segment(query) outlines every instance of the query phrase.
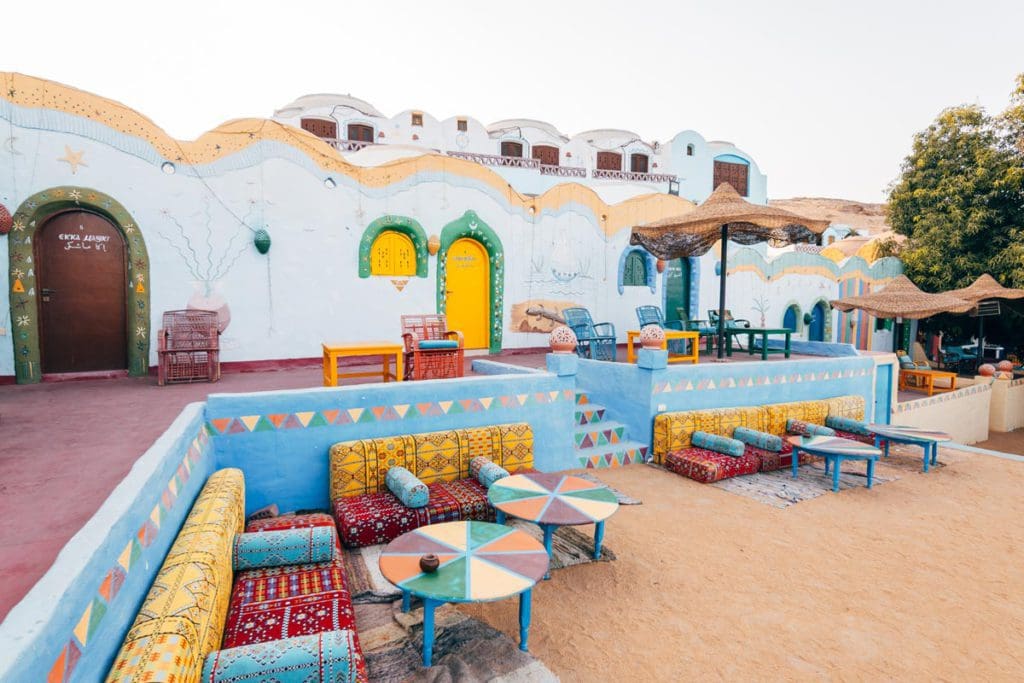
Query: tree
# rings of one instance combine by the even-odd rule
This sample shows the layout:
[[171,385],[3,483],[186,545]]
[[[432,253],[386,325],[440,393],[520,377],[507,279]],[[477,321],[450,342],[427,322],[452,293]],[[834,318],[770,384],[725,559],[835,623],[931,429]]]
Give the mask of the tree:
[[[990,273],[1005,286],[1024,287],[1024,74],[1018,77],[1009,108],[998,117],[989,116],[980,106],[962,105],[945,109],[929,127],[915,135],[911,153],[903,162],[899,179],[889,188],[888,217],[893,230],[910,238],[900,252],[908,276],[925,291],[942,291],[966,286],[981,274]],[[946,330],[957,327],[970,330],[972,320],[961,317],[957,322],[948,317],[938,321]],[[992,329],[1024,326],[1024,317],[1011,313]]]

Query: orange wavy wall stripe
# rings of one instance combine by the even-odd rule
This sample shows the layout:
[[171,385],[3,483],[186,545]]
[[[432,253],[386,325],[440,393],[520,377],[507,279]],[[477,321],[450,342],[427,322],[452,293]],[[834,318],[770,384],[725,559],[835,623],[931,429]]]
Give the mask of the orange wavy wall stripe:
[[616,204],[607,204],[591,189],[576,183],[558,185],[535,197],[520,194],[502,177],[488,168],[472,162],[437,154],[397,160],[375,167],[358,167],[346,162],[334,148],[308,132],[268,119],[235,119],[222,124],[193,141],[181,141],[173,138],[150,119],[121,103],[59,83],[12,72],[0,72],[0,97],[23,108],[45,108],[89,119],[121,133],[144,140],[168,160],[191,165],[209,164],[265,140],[286,144],[307,155],[314,163],[327,172],[346,176],[368,188],[379,188],[403,181],[419,173],[448,173],[487,184],[504,194],[511,209],[532,210],[538,216],[545,211],[557,211],[569,204],[576,203],[590,210],[601,224],[600,228],[607,237],[636,225],[687,212],[696,207],[692,202],[673,195],[654,193],[635,197]]

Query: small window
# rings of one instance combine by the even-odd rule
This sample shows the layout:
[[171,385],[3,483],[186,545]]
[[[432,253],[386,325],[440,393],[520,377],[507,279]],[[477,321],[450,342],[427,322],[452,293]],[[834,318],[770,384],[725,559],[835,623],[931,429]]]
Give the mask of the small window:
[[559,148],[546,145],[534,145],[532,148],[532,157],[540,161],[541,164],[551,166],[559,166]]
[[598,170],[606,170],[621,171],[622,167],[622,155],[615,152],[597,151],[596,166]]
[[686,149],[686,155],[689,156],[694,156],[695,150],[694,146],[691,142],[691,144],[687,144]]
[[520,142],[507,141],[503,141],[500,148],[502,157],[511,157],[522,158],[523,154],[523,146]]
[[385,230],[380,233],[374,241],[371,248],[370,259],[371,265],[370,274],[388,276],[416,276],[416,254],[412,240],[406,235],[395,230]]
[[423,126],[423,113],[411,113],[411,126]]
[[641,173],[645,174],[648,173],[648,156],[644,154],[635,153],[630,155],[630,162],[631,172],[636,173]]
[[457,130],[463,132],[468,131],[468,123],[467,119],[460,118],[456,120]]
[[337,123],[332,120],[313,118],[303,118],[301,121],[301,128],[323,139],[335,139],[337,136]]
[[643,253],[639,251],[633,251],[627,255],[624,265],[623,276],[623,286],[647,286],[647,266],[646,259]]
[[365,124],[349,124],[347,128],[348,135],[348,139],[352,141],[359,141],[372,143],[374,140],[374,134],[373,127]]

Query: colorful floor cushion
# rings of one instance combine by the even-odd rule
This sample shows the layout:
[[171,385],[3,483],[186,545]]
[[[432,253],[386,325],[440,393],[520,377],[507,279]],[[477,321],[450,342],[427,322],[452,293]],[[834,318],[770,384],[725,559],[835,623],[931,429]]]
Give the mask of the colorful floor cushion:
[[863,421],[846,417],[829,415],[825,421],[825,425],[834,430],[857,434],[864,436],[873,436],[867,429],[866,425]]
[[793,419],[787,420],[786,429],[789,434],[808,436],[834,436],[835,432],[833,429],[819,424]]
[[669,453],[664,460],[665,467],[671,471],[701,483],[709,483],[736,476],[755,473],[759,470],[761,463],[757,455],[745,453],[739,457],[730,456],[699,448],[690,448]]
[[378,493],[339,498],[334,501],[335,516],[341,541],[346,547],[362,547],[388,542],[407,532],[428,524],[451,521],[472,520],[493,521],[495,511],[488,505],[486,489],[474,478],[445,482],[436,482],[428,485],[429,501],[426,507],[414,509],[406,507],[391,493]]
[[309,635],[346,628],[355,630],[355,619],[351,599],[347,590],[337,590],[326,592],[234,606],[229,611],[222,645],[224,649],[303,635]]
[[719,453],[735,457],[741,457],[744,452],[744,443],[736,439],[730,437],[699,431],[695,431],[691,437],[691,442],[694,447],[710,450]]
[[874,444],[874,435],[870,434],[864,434],[844,431],[839,429],[835,429],[835,435],[841,438],[843,438],[869,444]]
[[423,508],[429,503],[429,491],[426,485],[405,467],[394,466],[389,468],[386,474],[386,485],[390,492],[408,508]]
[[[757,457],[760,462],[759,472],[768,472],[790,467],[792,463],[792,445],[785,441],[782,451],[771,451],[757,448],[752,446],[748,446],[746,452],[750,455]],[[813,461],[814,456],[802,451],[799,457],[799,464],[807,464]]]
[[336,526],[333,517],[326,513],[311,513],[309,514],[287,514],[271,518],[250,520],[245,527],[245,532],[269,531],[285,529],[306,528],[321,526]]
[[250,683],[254,681],[288,681],[353,683],[359,680],[358,660],[362,659],[352,630],[339,630],[214,651],[209,654],[204,664],[201,680],[205,683]]
[[781,437],[776,435],[744,427],[736,427],[733,432],[733,438],[758,449],[779,452],[783,450],[783,441]]
[[289,566],[299,564],[319,563],[333,561],[336,544],[336,532],[332,527],[319,526],[303,529],[266,530],[258,532],[249,532],[236,535],[233,545],[232,556],[233,569],[238,570]]
[[299,565],[291,567],[250,570],[239,572],[236,577],[229,610],[248,604],[328,592],[347,590],[342,561],[339,553],[337,561],[319,564]]

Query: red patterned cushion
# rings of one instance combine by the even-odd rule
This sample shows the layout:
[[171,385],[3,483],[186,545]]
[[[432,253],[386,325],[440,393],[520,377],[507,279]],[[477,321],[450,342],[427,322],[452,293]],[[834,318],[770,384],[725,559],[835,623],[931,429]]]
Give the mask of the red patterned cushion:
[[699,448],[691,448],[668,453],[664,462],[666,468],[678,474],[702,483],[712,483],[723,479],[757,472],[760,466],[760,458],[748,451],[738,458]]
[[355,630],[355,619],[351,601],[347,589],[236,606],[230,609],[223,638],[222,649],[277,640],[294,636],[307,635],[347,628]]
[[362,547],[389,542],[402,534],[427,524],[471,519],[489,521],[494,519],[494,510],[487,504],[486,489],[473,478],[448,482],[436,482],[428,485],[429,501],[427,507],[414,509],[405,507],[391,492],[343,497],[333,501],[341,542],[348,547]]
[[246,526],[246,532],[272,531],[299,528],[308,528],[322,526],[334,526],[334,519],[327,513],[313,513],[300,515],[291,514],[264,519],[250,520]]
[[836,429],[835,432],[838,437],[873,445],[874,443],[874,435],[866,435],[843,431]]
[[[778,452],[769,451],[748,446],[746,450],[747,454],[752,455],[758,458],[760,462],[759,472],[767,472],[790,467],[792,463],[792,445],[788,441],[784,441],[782,451]],[[799,464],[805,464],[809,463],[813,460],[813,456],[805,452],[801,452],[799,459]]]

